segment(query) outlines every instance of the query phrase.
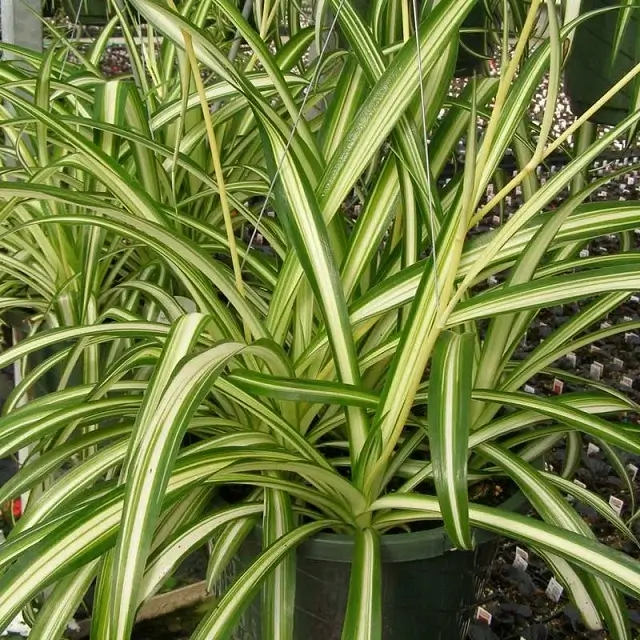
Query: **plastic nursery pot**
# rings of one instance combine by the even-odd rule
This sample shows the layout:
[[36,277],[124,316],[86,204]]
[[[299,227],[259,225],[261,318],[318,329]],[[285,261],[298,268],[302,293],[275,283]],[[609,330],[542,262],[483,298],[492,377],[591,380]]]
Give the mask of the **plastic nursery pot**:
[[[491,17],[484,0],[478,0],[462,23],[460,41],[454,75],[458,77],[469,77],[482,72],[484,61],[489,57],[490,49],[488,38],[488,31],[490,27]],[[353,6],[362,18],[366,18],[370,0],[352,0]],[[344,36],[340,35],[340,42],[343,47],[348,44]]]
[[455,70],[455,77],[469,77],[482,72],[484,60],[488,57],[490,50],[488,39],[488,23],[490,19],[483,1],[479,1],[473,7],[462,24],[460,40]]
[[[58,388],[61,378],[64,373],[64,364],[59,363],[49,369],[37,382],[31,390],[30,397],[41,397],[47,394],[55,392]],[[17,311],[6,314],[5,319],[12,331],[12,343],[16,344],[27,337],[29,332],[28,314]],[[31,371],[44,361],[58,353],[66,347],[72,346],[72,343],[60,343],[29,355],[29,367]],[[81,369],[81,358],[69,376],[69,385],[76,386],[82,384]],[[21,370],[20,377],[25,374]],[[21,368],[21,363],[17,365]]]
[[[565,89],[575,114],[580,116],[640,61],[640,13],[635,10],[631,11],[630,19],[624,32],[620,48],[615,56],[614,47],[616,27],[620,14],[618,10],[613,9],[587,19],[576,28],[570,52],[565,67]],[[634,104],[634,94],[637,81],[633,80],[592,116],[591,121],[599,124],[616,125],[628,115]],[[581,13],[609,7],[620,7],[622,3],[618,0],[582,0]]]
[[54,0],[43,0],[42,7],[42,13],[43,17],[47,18],[51,18],[55,16],[57,7]]
[[63,6],[68,17],[72,22],[87,26],[105,26],[114,14],[110,11],[109,0],[63,0]]
[[[484,531],[476,531],[476,548],[472,551],[454,550],[444,528],[440,527],[413,533],[386,534],[382,538],[382,590],[383,640],[461,640],[465,638],[479,598],[498,548],[499,538]],[[349,535],[321,534],[298,547],[296,561],[295,640],[340,640],[347,602],[354,541]],[[258,596],[245,614],[234,636],[234,640],[260,640],[260,604]],[[248,538],[236,559],[235,571],[246,569],[260,549],[259,534]],[[526,502],[520,493],[504,503],[503,508],[514,511],[522,510]]]

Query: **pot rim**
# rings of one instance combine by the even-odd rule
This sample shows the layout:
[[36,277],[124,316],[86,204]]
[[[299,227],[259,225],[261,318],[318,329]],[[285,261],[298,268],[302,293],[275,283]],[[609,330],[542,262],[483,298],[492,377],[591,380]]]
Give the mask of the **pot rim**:
[[[383,562],[406,562],[422,560],[442,555],[456,549],[446,532],[443,524],[432,529],[406,533],[382,534],[381,539],[381,553]],[[298,554],[307,559],[345,563],[351,563],[354,545],[354,537],[348,534],[320,533],[305,541],[298,548]],[[498,508],[510,511],[521,511],[529,503],[521,492],[517,492],[503,503]],[[481,529],[474,528],[473,535],[476,546],[497,540],[498,535]]]

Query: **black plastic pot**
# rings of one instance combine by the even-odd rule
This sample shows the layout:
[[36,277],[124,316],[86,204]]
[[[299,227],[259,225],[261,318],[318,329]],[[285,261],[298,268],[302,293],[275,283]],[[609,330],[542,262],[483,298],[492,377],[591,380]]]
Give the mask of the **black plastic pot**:
[[[460,42],[454,75],[458,77],[469,77],[482,72],[483,64],[489,55],[490,49],[488,31],[491,27],[492,17],[488,8],[491,4],[486,5],[484,0],[478,0],[462,23]],[[352,5],[365,20],[370,4],[369,0],[352,0]],[[342,46],[349,44],[341,34],[339,38]]]
[[[586,20],[576,28],[572,45],[565,69],[565,89],[574,112],[580,116],[640,61],[640,15],[638,11],[632,11],[630,20],[624,33],[619,52],[614,56],[613,45],[620,12],[616,10],[610,10]],[[594,122],[607,125],[616,125],[628,115],[633,105],[636,84],[633,80],[590,118]],[[582,0],[581,13],[609,7],[620,7],[620,0]]]
[[72,22],[87,26],[105,26],[113,16],[108,0],[63,0],[63,5],[67,16]]
[[[476,531],[477,544],[474,551],[455,551],[444,529],[440,526],[426,531],[385,535],[382,539],[382,582],[383,640],[461,640],[465,637],[498,547],[499,538],[483,531]],[[295,640],[340,640],[348,596],[349,582],[354,542],[351,536],[332,534],[321,534],[297,548],[296,569]],[[234,640],[260,640],[260,605],[258,596],[233,636]],[[261,549],[257,534],[246,541],[236,560],[235,572],[246,569]],[[505,503],[504,508],[512,511],[521,510],[526,501],[518,494]]]
[[55,0],[43,0],[42,7],[42,13],[43,17],[48,18],[53,18],[55,15],[57,6]]
[[[447,537],[442,527],[431,531],[384,536],[382,543],[382,587],[383,639],[388,640],[454,640],[464,638],[481,589],[486,579],[497,550],[497,540],[491,540],[478,545],[473,552],[452,551]],[[312,640],[339,640],[347,602],[353,542],[348,536],[322,535],[301,548],[297,560],[296,637]]]
[[479,0],[471,10],[465,19],[462,26],[455,72],[455,77],[469,77],[477,73],[481,73],[484,62],[489,55],[490,49],[488,34],[491,19],[483,2]]
[[[30,394],[31,398],[43,396],[56,391],[65,368],[63,363],[58,363],[47,371],[32,388]],[[29,314],[19,311],[7,313],[4,319],[9,325],[13,331],[12,341],[16,344],[29,336]],[[54,345],[33,353],[29,356],[29,369],[32,370],[49,358],[57,354],[66,347],[74,346],[72,342],[67,342]],[[69,378],[69,384],[74,386],[82,384],[81,369],[81,358],[76,364]]]

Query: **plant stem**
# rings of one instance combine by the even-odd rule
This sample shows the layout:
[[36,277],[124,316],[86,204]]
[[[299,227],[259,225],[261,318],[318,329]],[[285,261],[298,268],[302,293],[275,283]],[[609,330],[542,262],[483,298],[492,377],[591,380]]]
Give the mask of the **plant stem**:
[[[225,226],[226,234],[237,288],[241,296],[245,295],[244,286],[236,241],[233,229],[231,210],[228,198],[218,145],[202,79],[199,73],[198,66],[190,34],[183,30],[182,33],[191,70],[199,97],[215,174]],[[250,333],[248,325],[244,323],[245,340],[250,341]],[[175,11],[177,9],[173,0],[168,0],[169,3]]]

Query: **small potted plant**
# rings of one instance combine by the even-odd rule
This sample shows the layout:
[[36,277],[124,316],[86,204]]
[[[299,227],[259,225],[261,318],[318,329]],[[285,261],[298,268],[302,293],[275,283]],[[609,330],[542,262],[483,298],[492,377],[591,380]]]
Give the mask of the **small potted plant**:
[[[340,637],[351,639],[463,637],[497,535],[534,548],[551,566],[591,629],[606,628],[616,640],[632,638],[622,594],[640,595],[640,562],[602,544],[566,497],[577,496],[633,541],[627,525],[600,496],[571,482],[579,457],[570,456],[555,474],[539,464],[547,451],[564,438],[579,452],[585,434],[605,446],[628,482],[617,450],[640,453],[638,433],[616,421],[618,414],[638,409],[632,400],[586,378],[583,392],[544,394],[522,388],[535,376],[563,376],[552,365],[582,345],[639,328],[635,321],[592,329],[640,286],[640,261],[623,241],[619,255],[579,256],[586,242],[611,233],[623,234],[640,226],[640,209],[635,202],[587,202],[604,179],[587,185],[556,205],[567,184],[640,118],[640,112],[586,147],[550,180],[538,180],[536,169],[578,130],[580,122],[551,140],[552,115],[561,83],[560,53],[567,30],[550,18],[550,36],[525,59],[520,45],[498,78],[476,79],[453,101],[448,94],[459,31],[475,0],[440,0],[411,29],[411,36],[388,60],[364,18],[345,0],[331,3],[353,57],[333,53],[306,61],[314,30],[288,25],[295,37],[274,53],[229,0],[215,0],[255,55],[234,62],[188,17],[150,0],[132,0],[182,64],[155,68],[151,75],[175,84],[147,89],[123,79],[72,84],[75,73],[50,86],[57,100],[34,102],[0,86],[18,118],[1,124],[21,164],[0,186],[4,203],[0,263],[5,272],[2,307],[29,307],[50,326],[0,355],[0,368],[57,344],[64,348],[30,371],[13,398],[26,392],[54,364],[84,363],[80,385],[61,377],[59,389],[18,408],[13,401],[0,419],[0,456],[28,445],[40,453],[21,468],[2,499],[31,488],[32,497],[0,552],[0,627],[50,587],[34,621],[35,637],[58,638],[88,589],[93,589],[92,638],[129,639],[137,612],[194,549],[211,544],[207,581],[213,586],[234,562],[241,569],[194,632],[193,640],[233,637],[253,605],[263,638]],[[578,301],[582,305],[530,349],[519,348],[539,310]],[[547,72],[550,88],[542,127],[528,126],[528,107]],[[494,171],[514,144],[519,168],[509,185],[492,192]],[[526,197],[502,226],[492,219],[493,211],[522,184]],[[342,67],[349,59],[370,89],[356,107]],[[440,178],[464,139],[465,165],[449,182]],[[53,57],[44,57],[37,78],[24,87],[41,87]],[[518,513],[518,493],[536,510],[537,518]],[[282,20],[300,20],[294,5],[285,3]],[[176,296],[191,298],[199,311],[187,313]],[[326,114],[313,117],[310,107],[327,100]],[[201,83],[201,66],[213,72],[212,84]],[[527,20],[520,44],[528,42],[534,21]]]

